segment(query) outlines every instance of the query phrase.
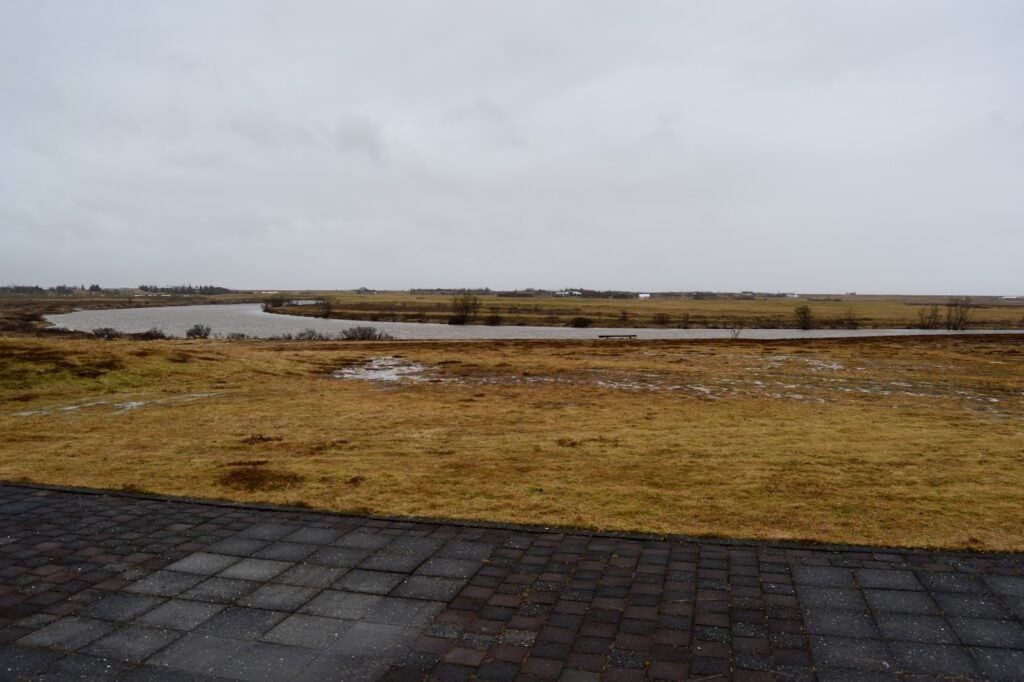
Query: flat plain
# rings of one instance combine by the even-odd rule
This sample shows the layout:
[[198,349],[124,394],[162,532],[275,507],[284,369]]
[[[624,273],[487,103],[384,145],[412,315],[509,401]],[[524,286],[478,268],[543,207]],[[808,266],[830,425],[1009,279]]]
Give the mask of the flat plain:
[[154,341],[18,336],[0,337],[0,479],[306,506],[332,510],[708,536],[990,550],[1024,550],[1024,336],[1012,335],[812,341],[618,342],[294,342],[195,340]]

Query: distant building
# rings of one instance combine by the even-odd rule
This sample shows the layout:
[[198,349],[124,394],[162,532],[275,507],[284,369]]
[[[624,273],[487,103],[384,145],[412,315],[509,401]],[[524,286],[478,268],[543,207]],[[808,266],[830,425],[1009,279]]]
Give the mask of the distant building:
[[582,296],[582,292],[578,290],[562,290],[554,292],[555,296],[565,297],[570,296]]
[[639,299],[649,299],[651,298],[651,294],[649,293],[639,293],[638,296]]

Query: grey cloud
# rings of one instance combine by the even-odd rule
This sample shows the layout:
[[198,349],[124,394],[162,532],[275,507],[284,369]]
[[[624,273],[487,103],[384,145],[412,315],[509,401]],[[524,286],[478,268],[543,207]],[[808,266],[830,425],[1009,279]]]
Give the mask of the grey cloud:
[[641,289],[747,289],[825,291],[1024,293],[1017,254],[1024,253],[1024,44],[1019,39],[1024,6],[1012,0],[976,3],[948,0],[649,2],[562,0],[546,3],[388,0],[381,2],[95,2],[0,3],[0,280],[24,282],[98,281],[110,285],[193,280],[243,287],[583,286]]

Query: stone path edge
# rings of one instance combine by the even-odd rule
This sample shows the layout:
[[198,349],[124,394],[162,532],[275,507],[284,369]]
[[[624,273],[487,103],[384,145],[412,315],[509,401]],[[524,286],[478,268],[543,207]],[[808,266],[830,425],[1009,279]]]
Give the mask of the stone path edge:
[[809,541],[783,541],[768,539],[727,538],[718,536],[698,536],[682,534],[664,534],[603,530],[566,526],[546,526],[477,520],[394,515],[360,514],[313,507],[232,501],[144,492],[33,483],[0,479],[0,485],[25,489],[144,500],[174,502],[232,509],[248,509],[273,512],[312,513],[337,517],[365,519],[378,521],[436,525],[441,524],[455,527],[503,530],[536,534],[558,533],[575,536],[609,538],[637,541],[657,541],[699,543],[727,547],[759,548],[764,547],[793,550],[832,552],[874,552],[892,550],[911,555],[934,555],[939,554],[964,557],[999,557],[1024,560],[1024,552],[1010,551],[960,550],[931,547],[905,547],[897,545],[865,545]]

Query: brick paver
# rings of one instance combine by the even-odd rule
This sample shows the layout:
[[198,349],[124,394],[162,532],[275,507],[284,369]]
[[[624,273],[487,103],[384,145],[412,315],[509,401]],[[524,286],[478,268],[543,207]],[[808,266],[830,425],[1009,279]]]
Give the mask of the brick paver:
[[0,484],[0,679],[249,680],[628,680],[687,679],[740,680],[1024,679],[1024,556],[987,555],[658,538],[481,525],[394,520]]

